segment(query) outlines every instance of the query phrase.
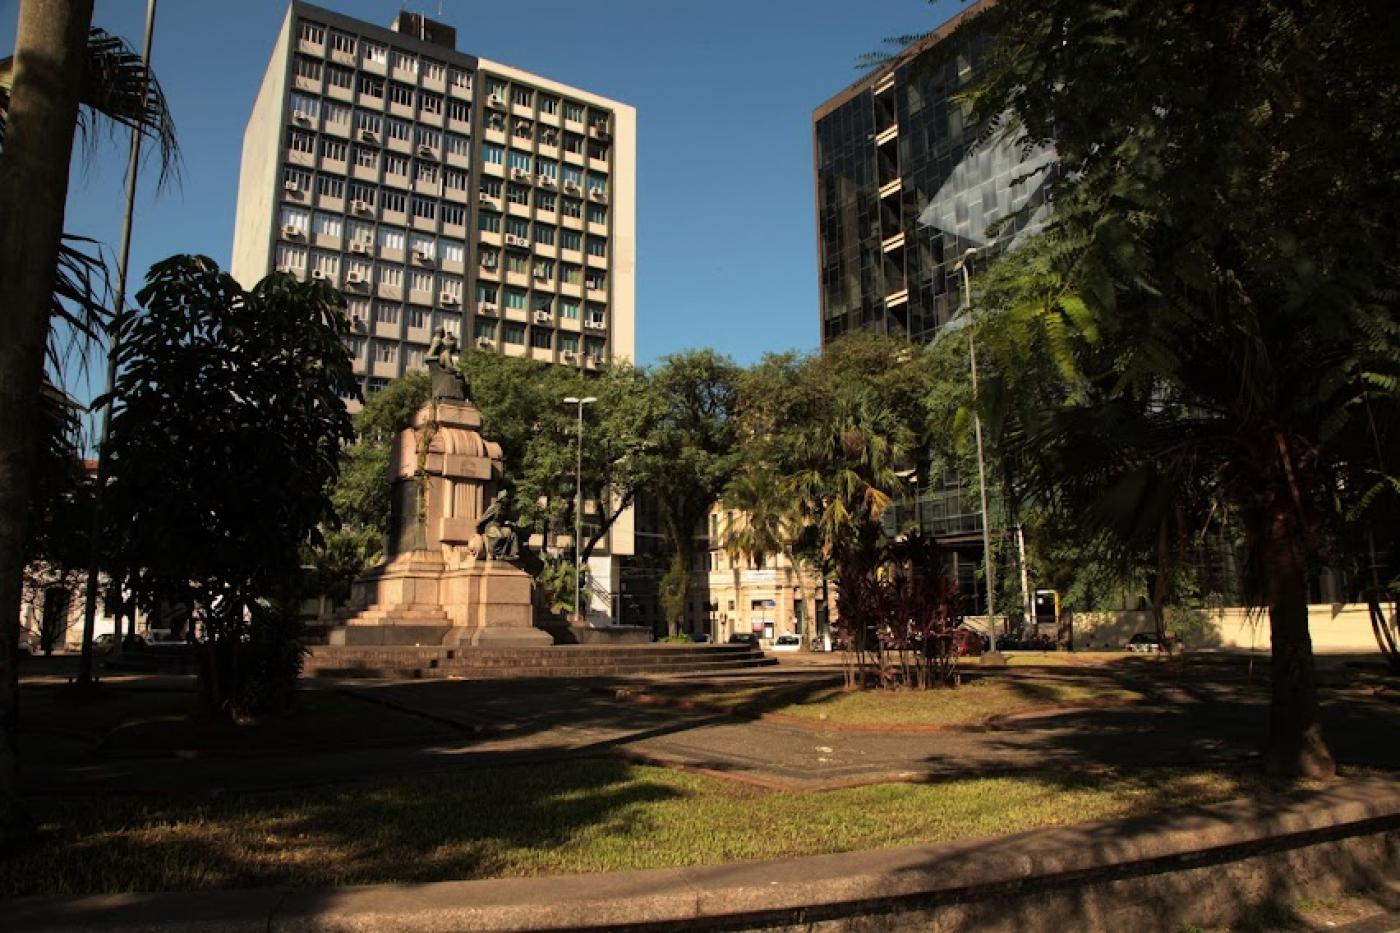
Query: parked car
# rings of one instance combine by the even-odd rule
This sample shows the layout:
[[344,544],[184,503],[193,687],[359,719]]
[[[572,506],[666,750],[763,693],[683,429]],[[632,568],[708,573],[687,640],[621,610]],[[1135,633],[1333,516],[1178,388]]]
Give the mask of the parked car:
[[953,654],[960,657],[965,656],[980,656],[987,648],[989,640],[985,635],[971,629],[959,627],[952,630],[953,646]]
[[801,637],[795,634],[779,634],[774,640],[770,649],[776,652],[795,652],[800,650],[802,645],[802,641]]
[[690,639],[692,643],[699,643],[706,644],[711,642],[712,640],[710,633],[704,632],[691,633]]
[[759,640],[757,635],[750,633],[732,633],[728,640],[728,644],[745,644],[754,647],[758,647]]
[[1127,644],[1127,650],[1134,653],[1156,653],[1165,650],[1165,646],[1155,633],[1140,632],[1133,635]]

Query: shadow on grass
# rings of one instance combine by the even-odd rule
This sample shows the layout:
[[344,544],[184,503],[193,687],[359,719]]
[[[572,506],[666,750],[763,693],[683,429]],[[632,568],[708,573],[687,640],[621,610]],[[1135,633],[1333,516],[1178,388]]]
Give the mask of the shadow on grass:
[[563,763],[547,768],[509,768],[397,780],[379,785],[330,785],[316,790],[202,797],[184,793],[165,800],[73,798],[37,802],[42,839],[31,851],[0,861],[0,897],[128,891],[240,887],[335,885],[389,881],[407,882],[488,876],[504,872],[528,875],[533,860],[547,863],[550,851],[576,844],[581,836],[645,835],[629,824],[638,819],[638,806],[678,796],[677,789],[637,778],[633,766],[619,761],[593,760]]

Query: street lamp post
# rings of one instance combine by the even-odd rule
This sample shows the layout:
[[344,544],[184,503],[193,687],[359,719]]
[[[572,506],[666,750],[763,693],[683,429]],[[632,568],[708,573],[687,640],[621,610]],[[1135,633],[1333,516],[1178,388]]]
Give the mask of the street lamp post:
[[574,584],[574,618],[576,623],[581,622],[580,609],[581,575],[581,523],[583,507],[583,499],[581,481],[581,471],[583,436],[583,409],[585,405],[597,402],[596,397],[575,397],[571,396],[563,399],[566,404],[576,405],[577,409],[576,487],[575,517],[574,556],[575,579]]
[[[974,332],[969,327],[968,336],[971,377],[973,393],[973,409],[983,530],[984,558],[984,569],[987,587],[987,612],[990,655],[997,656],[995,625],[994,590],[994,576],[990,536],[990,524],[983,440],[978,403],[978,382]],[[975,247],[969,247],[956,264],[954,270],[961,273],[964,295],[965,314],[970,314],[972,306],[969,268],[968,263],[978,252]]]

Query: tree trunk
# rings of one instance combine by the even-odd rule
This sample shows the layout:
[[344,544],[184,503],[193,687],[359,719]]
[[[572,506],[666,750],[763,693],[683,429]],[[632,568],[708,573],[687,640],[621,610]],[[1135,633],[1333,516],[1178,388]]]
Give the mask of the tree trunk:
[[93,0],[22,0],[18,16],[13,81],[3,152],[0,156],[0,343],[0,849],[6,848],[25,827],[18,796],[17,759],[18,702],[17,655],[20,596],[27,515],[36,453],[37,417],[44,349],[62,231],[70,162]]
[[1301,551],[1301,531],[1293,514],[1285,508],[1278,508],[1269,516],[1261,544],[1266,577],[1272,646],[1271,659],[1272,689],[1269,744],[1266,756],[1266,769],[1273,774],[1317,778],[1334,776],[1335,765],[1325,742],[1319,720],[1313,656],[1309,632],[1305,566]]

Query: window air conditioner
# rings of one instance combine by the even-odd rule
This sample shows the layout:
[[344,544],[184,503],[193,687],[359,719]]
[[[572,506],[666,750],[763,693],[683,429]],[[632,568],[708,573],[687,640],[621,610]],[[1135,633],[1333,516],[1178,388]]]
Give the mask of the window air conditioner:
[[306,112],[298,110],[293,113],[293,118],[297,123],[307,124],[311,122],[311,118]]
[[561,360],[567,363],[571,363],[577,361],[577,353],[574,351],[565,350],[561,352]]
[[483,302],[479,304],[478,313],[484,315],[495,315],[497,311],[497,308],[495,304],[487,302]]
[[373,130],[363,129],[360,132],[359,137],[362,141],[369,142],[378,142],[378,136]]
[[445,306],[454,306],[458,304],[458,299],[453,293],[443,291],[440,296],[440,303]]
[[287,238],[297,238],[303,236],[301,229],[295,225],[288,224],[283,226],[282,229],[283,236]]
[[347,284],[356,285],[364,283],[365,278],[362,272],[351,270],[347,275]]
[[536,310],[533,316],[535,323],[549,323],[553,317],[550,312],[542,310]]
[[477,347],[481,349],[488,350],[495,349],[495,342],[490,338],[483,336],[477,338],[476,343]]
[[321,269],[316,269],[312,271],[312,278],[316,280],[324,280],[328,278],[327,273]]
[[355,241],[350,243],[349,248],[350,252],[360,254],[366,254],[368,251],[368,245],[363,242]]
[[285,192],[295,194],[300,191],[300,187],[297,181],[291,179],[284,181],[283,187]]
[[554,180],[550,177],[543,174],[537,175],[538,185],[546,187],[554,187]]

